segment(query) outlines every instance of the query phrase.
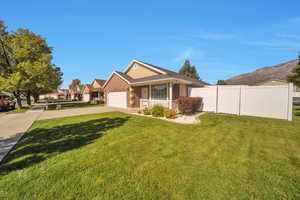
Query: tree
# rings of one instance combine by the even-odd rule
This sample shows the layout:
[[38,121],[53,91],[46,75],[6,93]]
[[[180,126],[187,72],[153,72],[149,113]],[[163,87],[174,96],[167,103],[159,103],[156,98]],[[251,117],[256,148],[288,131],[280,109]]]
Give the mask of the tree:
[[226,81],[224,80],[218,80],[217,83],[217,85],[227,85]]
[[200,80],[200,78],[198,74],[195,66],[191,66],[190,62],[189,60],[185,60],[184,64],[183,65],[179,71],[179,74],[192,78]]
[[[52,48],[48,46],[45,40],[40,36],[26,29],[19,29],[15,32],[9,33],[5,31],[0,31],[2,44],[2,49],[1,53],[0,66],[2,66],[2,70],[0,72],[0,90],[5,90],[13,93],[17,100],[18,107],[22,108],[21,95],[23,94],[27,96],[28,104],[31,104],[30,96],[34,94],[34,97],[38,97],[38,95],[58,87],[62,82],[62,74],[59,68],[52,64]],[[1,27],[5,27],[4,22],[0,23],[0,30],[6,30]]]
[[298,65],[293,69],[291,74],[288,75],[288,80],[293,83],[294,83],[294,85],[300,88],[300,52],[299,54],[298,61]]
[[74,91],[80,86],[81,82],[79,79],[73,79],[70,85],[69,84],[69,89],[73,90]]
[[73,98],[75,99],[79,99],[79,95],[77,90],[78,88],[79,86],[80,88],[81,81],[78,79],[73,79],[70,85],[69,84],[69,89],[73,92],[74,96]]

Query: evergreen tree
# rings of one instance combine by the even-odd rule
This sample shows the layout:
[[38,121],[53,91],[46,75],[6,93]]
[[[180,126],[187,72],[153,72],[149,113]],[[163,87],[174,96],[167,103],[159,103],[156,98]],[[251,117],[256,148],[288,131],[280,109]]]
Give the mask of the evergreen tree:
[[198,74],[195,66],[191,66],[190,62],[189,60],[185,60],[184,64],[183,65],[179,71],[179,74],[192,78],[200,80],[200,78]]
[[294,85],[300,88],[300,52],[299,54],[298,61],[298,65],[293,69],[291,74],[288,75],[288,79],[289,81],[294,83]]
[[217,83],[217,85],[227,85],[226,81],[224,80],[218,80]]

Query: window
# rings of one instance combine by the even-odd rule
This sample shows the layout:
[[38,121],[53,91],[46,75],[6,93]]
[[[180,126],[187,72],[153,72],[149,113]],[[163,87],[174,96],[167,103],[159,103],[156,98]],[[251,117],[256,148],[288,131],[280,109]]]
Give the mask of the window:
[[141,99],[148,99],[148,87],[142,87],[141,90]]
[[152,85],[151,88],[151,98],[154,99],[164,100],[167,99],[167,84],[164,84],[160,85]]

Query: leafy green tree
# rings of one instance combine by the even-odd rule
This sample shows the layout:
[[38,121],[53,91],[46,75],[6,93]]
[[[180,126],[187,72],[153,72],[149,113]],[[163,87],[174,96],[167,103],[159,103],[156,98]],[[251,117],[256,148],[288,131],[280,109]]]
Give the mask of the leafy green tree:
[[291,74],[288,75],[288,80],[293,83],[294,83],[294,85],[300,88],[300,52],[299,54],[298,61],[298,65],[293,69]]
[[81,82],[79,79],[73,79],[70,85],[69,84],[69,89],[74,90],[74,91],[80,86]]
[[[52,59],[52,48],[48,46],[45,40],[40,36],[26,29],[19,29],[15,32],[9,33],[2,31],[1,39],[3,44],[2,47],[0,65],[2,67],[0,79],[0,90],[12,91],[17,100],[18,108],[22,107],[21,98],[21,94],[25,94],[27,97],[29,105],[31,103],[30,98],[31,94],[36,98],[38,95],[58,87],[62,82],[60,69],[55,66],[51,63]],[[1,27],[5,27],[3,21]]]
[[218,80],[217,83],[217,85],[227,85],[226,81],[224,80]]
[[184,64],[183,65],[179,71],[179,74],[192,78],[197,79],[199,80],[200,78],[198,74],[195,66],[191,66],[190,62],[189,60],[185,60]]

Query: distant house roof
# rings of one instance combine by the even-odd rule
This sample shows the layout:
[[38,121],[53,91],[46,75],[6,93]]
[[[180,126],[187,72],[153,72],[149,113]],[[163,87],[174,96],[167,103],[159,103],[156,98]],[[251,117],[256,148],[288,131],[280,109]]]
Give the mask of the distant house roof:
[[[114,73],[116,74],[124,80],[129,84],[135,85],[138,84],[156,82],[154,81],[173,80],[171,79],[182,81],[187,83],[188,84],[199,86],[209,85],[209,84],[201,80],[199,80],[182,75],[179,74],[175,72],[168,70],[164,68],[160,67],[141,61],[133,60],[129,66],[123,71],[125,72],[119,72],[115,71]],[[159,74],[147,77],[135,79],[132,78],[126,74],[130,67],[135,62],[158,72]]]
[[94,81],[95,81],[101,86],[103,86],[105,84],[106,80],[100,79],[94,79]]

